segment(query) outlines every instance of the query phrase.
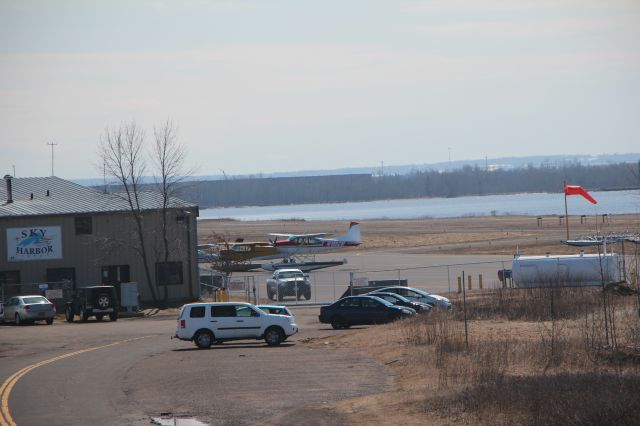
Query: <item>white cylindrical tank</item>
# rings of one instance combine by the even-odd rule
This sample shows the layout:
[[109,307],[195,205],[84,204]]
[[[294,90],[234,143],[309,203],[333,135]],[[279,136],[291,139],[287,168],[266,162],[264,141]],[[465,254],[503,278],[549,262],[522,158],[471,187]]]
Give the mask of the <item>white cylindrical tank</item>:
[[606,283],[620,281],[621,277],[618,255],[611,253],[599,255],[595,254],[582,254],[576,255],[519,256],[513,259],[512,268],[512,275],[514,283],[517,287],[582,286],[597,286]]

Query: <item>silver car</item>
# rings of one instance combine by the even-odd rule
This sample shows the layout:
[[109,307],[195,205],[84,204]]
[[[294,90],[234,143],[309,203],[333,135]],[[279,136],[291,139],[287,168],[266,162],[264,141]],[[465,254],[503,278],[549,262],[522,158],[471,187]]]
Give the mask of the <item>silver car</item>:
[[46,321],[47,324],[52,324],[56,313],[55,306],[49,300],[42,296],[38,295],[13,296],[4,306],[4,312],[1,319],[5,322],[15,322],[16,325],[21,325],[28,322],[41,321]]

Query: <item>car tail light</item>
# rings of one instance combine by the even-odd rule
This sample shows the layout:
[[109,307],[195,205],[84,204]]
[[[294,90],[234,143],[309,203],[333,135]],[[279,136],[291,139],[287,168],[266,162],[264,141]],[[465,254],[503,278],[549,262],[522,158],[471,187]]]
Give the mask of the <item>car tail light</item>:
[[56,308],[54,304],[51,304],[51,307],[54,312],[56,312]]
[[182,319],[181,321],[180,319],[180,328],[184,329],[185,327],[186,329],[186,320]]
[[29,305],[25,305],[24,310],[27,311],[31,310],[31,306]]

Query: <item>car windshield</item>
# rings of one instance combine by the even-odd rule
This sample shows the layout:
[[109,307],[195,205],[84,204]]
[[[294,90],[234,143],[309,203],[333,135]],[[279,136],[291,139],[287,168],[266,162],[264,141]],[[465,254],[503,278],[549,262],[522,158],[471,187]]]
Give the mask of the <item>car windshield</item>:
[[392,299],[393,299],[397,301],[407,302],[411,302],[408,298],[398,294],[388,293],[382,293],[381,295],[376,297],[380,297],[384,296],[384,299],[387,300],[392,301]]
[[290,271],[292,272],[286,271],[288,272],[280,272],[278,276],[280,278],[303,278],[303,274],[299,272]]
[[389,288],[378,291],[381,292],[391,292],[397,294],[406,298],[410,301],[419,298],[425,297],[429,295],[428,293],[413,288],[403,287],[392,287],[394,288]]
[[265,306],[258,306],[258,308],[267,313],[280,315],[291,316],[290,312],[288,311],[286,307]]
[[376,296],[367,296],[385,305],[386,306],[390,307],[394,306],[394,304],[388,301]]
[[27,297],[23,298],[24,303],[27,304],[28,304],[49,303],[47,299],[43,297],[39,296],[36,296],[32,297]]

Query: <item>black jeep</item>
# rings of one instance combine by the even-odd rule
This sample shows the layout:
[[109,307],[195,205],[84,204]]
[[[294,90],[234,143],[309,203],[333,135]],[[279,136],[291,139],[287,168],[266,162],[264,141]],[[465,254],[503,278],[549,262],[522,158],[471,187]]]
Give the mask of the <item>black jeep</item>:
[[95,316],[97,321],[101,321],[104,316],[108,314],[112,321],[116,321],[118,317],[119,304],[115,286],[90,286],[88,287],[81,287],[76,289],[71,301],[67,302],[65,312],[66,320],[73,323],[75,314],[80,317],[80,321],[85,322],[91,316]]

